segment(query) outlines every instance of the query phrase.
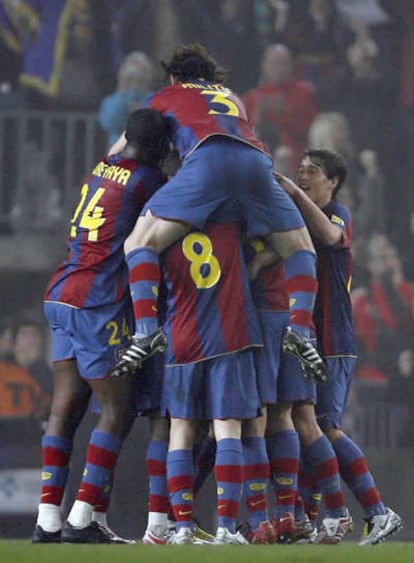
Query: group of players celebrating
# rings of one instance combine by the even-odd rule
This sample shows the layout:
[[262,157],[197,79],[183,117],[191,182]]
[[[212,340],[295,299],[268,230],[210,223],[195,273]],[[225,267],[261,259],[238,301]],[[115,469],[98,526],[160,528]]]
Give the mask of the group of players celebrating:
[[[335,200],[347,174],[343,158],[333,151],[311,148],[304,152],[298,171],[298,184],[274,171],[272,159],[256,135],[238,96],[224,85],[225,72],[199,44],[179,46],[162,65],[171,84],[152,94],[145,108],[130,114],[125,133],[85,180],[71,223],[67,258],[57,269],[46,290],[44,309],[52,331],[54,393],[48,425],[42,441],[43,462],[41,495],[33,543],[129,543],[109,529],[107,515],[118,454],[137,414],[147,414],[151,427],[146,463],[149,480],[148,523],[142,542],[149,544],[261,544],[298,541],[336,544],[353,528],[341,487],[341,476],[361,504],[367,524],[361,545],[377,544],[402,527],[401,517],[384,505],[360,448],[340,428],[356,358],[349,293],[352,223],[348,208]],[[75,501],[63,523],[61,509],[74,437],[92,396],[100,418],[89,439],[84,473]],[[194,498],[211,470],[217,483],[217,530],[213,536],[204,535],[194,521]],[[240,502],[246,502],[248,524],[239,528]],[[268,487],[275,491],[274,513],[269,514]]]

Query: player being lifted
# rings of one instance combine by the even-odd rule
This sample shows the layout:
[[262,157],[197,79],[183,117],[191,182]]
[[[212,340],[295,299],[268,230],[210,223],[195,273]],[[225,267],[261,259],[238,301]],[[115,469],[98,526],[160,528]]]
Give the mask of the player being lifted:
[[[166,338],[158,324],[157,311],[157,299],[160,277],[159,254],[193,227],[203,228],[211,214],[225,203],[233,206],[234,214],[246,222],[247,235],[263,235],[283,259],[290,300],[290,331],[285,335],[284,344],[286,350],[297,356],[307,374],[316,379],[324,379],[326,374],[323,362],[312,343],[312,315],[317,287],[315,251],[305,224],[297,208],[274,178],[272,160],[261,141],[256,138],[242,103],[236,94],[223,85],[225,73],[200,44],[180,46],[162,66],[172,84],[156,92],[149,100],[149,106],[170,117],[173,122],[173,141],[183,160],[182,168],[146,205],[124,246],[129,272],[130,285],[135,287],[132,297],[135,317],[135,333],[127,350],[121,357],[113,374],[117,376],[134,371],[145,359],[166,347]],[[123,142],[122,136],[111,150],[118,151]]]

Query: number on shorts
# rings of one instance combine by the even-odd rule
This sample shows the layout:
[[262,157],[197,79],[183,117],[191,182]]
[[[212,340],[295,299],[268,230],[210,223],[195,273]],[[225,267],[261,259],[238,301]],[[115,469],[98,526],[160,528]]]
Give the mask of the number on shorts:
[[105,328],[111,331],[108,341],[109,345],[113,346],[121,343],[120,333],[124,337],[130,338],[130,332],[127,321],[125,318],[122,321],[122,329],[116,321],[110,321],[106,324]]

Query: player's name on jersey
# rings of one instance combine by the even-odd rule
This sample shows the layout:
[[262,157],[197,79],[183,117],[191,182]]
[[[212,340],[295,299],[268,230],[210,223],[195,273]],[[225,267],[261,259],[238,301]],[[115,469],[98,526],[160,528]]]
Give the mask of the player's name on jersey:
[[131,175],[131,171],[127,169],[120,166],[113,165],[109,165],[102,161],[97,164],[93,170],[92,174],[95,176],[101,177],[112,180],[121,184],[126,185]]
[[190,89],[195,88],[206,90],[218,91],[230,94],[232,90],[230,90],[224,86],[219,84],[215,84],[197,83],[189,82],[187,83],[182,83],[179,85],[183,88]]

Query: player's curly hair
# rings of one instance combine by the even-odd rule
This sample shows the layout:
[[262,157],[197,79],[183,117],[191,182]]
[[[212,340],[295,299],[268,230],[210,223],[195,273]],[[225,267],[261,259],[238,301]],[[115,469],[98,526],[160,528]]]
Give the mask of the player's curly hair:
[[182,82],[201,78],[207,81],[222,83],[227,75],[227,71],[216,62],[203,45],[197,43],[179,46],[172,54],[169,59],[161,61],[161,65],[167,76],[172,75],[177,81]]

